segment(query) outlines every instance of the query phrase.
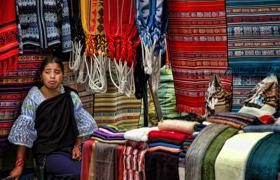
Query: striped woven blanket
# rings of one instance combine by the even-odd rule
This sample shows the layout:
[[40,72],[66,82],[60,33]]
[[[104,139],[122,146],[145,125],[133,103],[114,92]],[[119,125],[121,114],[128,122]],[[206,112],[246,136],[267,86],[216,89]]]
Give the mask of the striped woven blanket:
[[233,71],[233,106],[232,111],[238,111],[243,104],[243,100],[248,91],[252,88],[266,76],[270,73],[274,73],[279,77],[280,67],[280,54],[279,37],[280,15],[279,11],[280,3],[278,0],[271,0],[267,1],[257,0],[245,0],[241,1],[231,0],[227,0],[226,3],[228,37],[228,52],[229,66]]
[[17,65],[17,70],[8,72],[5,78],[0,79],[0,138],[7,138],[11,127],[19,114],[22,101],[31,87],[36,83],[37,79],[37,72],[44,57],[40,55],[27,55],[19,57],[19,61]]
[[205,109],[204,102],[209,80],[209,78],[215,74],[219,76],[223,85],[227,90],[231,89],[231,76],[225,72],[228,66],[227,59],[227,43],[226,24],[225,5],[224,0],[210,1],[187,1],[172,0],[168,1],[169,21],[168,31],[169,35],[169,46],[170,58],[173,70],[175,91],[178,112],[193,112],[201,115],[204,114]]
[[226,3],[227,20],[228,38],[228,45],[229,67],[231,67],[236,74],[253,74],[251,73],[260,74],[265,74],[268,72],[280,73],[280,43],[279,38],[280,33],[279,29],[280,25],[280,16],[279,12],[280,2],[277,0],[261,1],[263,0],[245,0],[241,1],[231,0],[227,0]]
[[95,95],[94,106],[95,106],[94,111],[94,118],[99,126],[102,125],[111,124],[117,126],[118,128],[125,129],[134,129],[138,127],[138,122],[140,117],[141,105],[141,100],[139,100],[134,97],[130,97],[120,94],[117,89],[109,79],[108,84],[108,88],[106,93],[102,94],[97,94]]

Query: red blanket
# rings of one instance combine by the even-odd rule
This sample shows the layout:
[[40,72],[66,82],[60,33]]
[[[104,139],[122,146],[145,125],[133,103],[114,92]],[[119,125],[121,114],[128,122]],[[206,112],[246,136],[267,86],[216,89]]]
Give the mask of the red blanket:
[[227,39],[226,26],[225,5],[224,0],[212,1],[208,0],[202,1],[190,1],[170,0],[168,3],[168,7],[169,17],[168,15],[169,53],[174,77],[174,81],[177,109],[181,112],[191,112],[203,115],[205,110],[205,106],[204,102],[209,80],[210,77],[216,74],[220,77],[222,83],[226,90],[231,90],[231,77],[225,74],[228,65],[227,58]]
[[18,47],[17,32],[16,17],[15,4],[15,0],[0,0],[0,76],[5,75],[6,75],[7,70],[12,70],[16,69],[16,67],[18,59]]

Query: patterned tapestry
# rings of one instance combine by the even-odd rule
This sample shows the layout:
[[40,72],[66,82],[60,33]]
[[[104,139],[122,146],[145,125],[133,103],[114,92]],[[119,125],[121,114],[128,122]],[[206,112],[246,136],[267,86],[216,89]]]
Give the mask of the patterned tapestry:
[[139,120],[140,118],[141,104],[141,100],[136,99],[134,96],[129,97],[118,92],[118,90],[109,79],[108,84],[108,88],[106,93],[100,93],[95,95],[94,104],[95,108],[94,109],[94,118],[99,126],[109,124],[114,125],[121,129],[134,129],[138,127]]
[[38,79],[37,72],[44,57],[39,55],[27,55],[23,56],[19,56],[19,58],[16,71],[12,71],[8,72],[5,78],[0,78],[0,152],[6,150],[7,146],[7,137],[9,133],[11,127],[18,116],[20,112],[21,104],[26,95],[29,90],[35,83]]
[[259,0],[244,0],[240,1],[234,0],[227,0],[226,3],[227,23],[228,35],[228,52],[229,66],[233,71],[233,107],[232,111],[238,111],[243,104],[243,100],[248,92],[259,82],[269,74],[274,73],[279,77],[280,69],[280,17],[280,0],[274,0],[265,1]]
[[181,112],[192,112],[202,115],[205,111],[205,105],[204,105],[206,90],[207,90],[210,77],[215,74],[219,76],[223,87],[227,90],[231,90],[231,85],[232,79],[231,75],[227,70],[228,63],[227,60],[227,40],[226,23],[225,4],[224,0],[208,0],[204,1],[194,0],[196,1],[190,0],[183,1],[177,0],[169,0],[168,3],[169,18],[168,16],[169,26],[168,24],[169,48],[170,58],[173,70],[175,91],[177,106],[177,110]]

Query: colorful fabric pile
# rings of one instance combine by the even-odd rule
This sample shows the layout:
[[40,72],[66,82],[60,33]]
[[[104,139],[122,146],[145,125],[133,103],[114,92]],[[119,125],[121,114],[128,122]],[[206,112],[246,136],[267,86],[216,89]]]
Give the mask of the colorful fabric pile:
[[107,126],[99,126],[99,128],[98,129],[94,131],[93,136],[92,138],[101,142],[111,143],[116,144],[123,144],[125,143],[124,134],[125,133],[124,131],[120,131],[113,127]]
[[191,112],[203,115],[205,112],[205,106],[204,102],[209,80],[213,75],[218,75],[225,90],[231,90],[231,83],[232,81],[230,73],[226,71],[228,66],[227,57],[227,45],[226,22],[225,5],[224,1],[188,1],[184,2],[176,0],[168,1],[168,9],[169,15],[168,20],[169,24],[168,29],[170,61],[171,61],[174,78],[174,82],[177,107],[178,112]]
[[179,159],[179,157],[183,151],[182,146],[182,144],[191,134],[184,133],[172,131],[158,130],[154,130],[149,132],[148,137],[149,138],[148,140],[149,144],[148,145],[149,147],[147,151],[150,152],[161,151],[173,154],[177,156]]
[[215,123],[220,124],[224,124],[237,128],[241,128],[241,129],[248,125],[255,125],[262,124],[262,123],[256,116],[245,113],[236,112],[238,113],[232,112],[226,112],[224,113],[220,113],[216,115],[209,116],[207,119],[207,122]]

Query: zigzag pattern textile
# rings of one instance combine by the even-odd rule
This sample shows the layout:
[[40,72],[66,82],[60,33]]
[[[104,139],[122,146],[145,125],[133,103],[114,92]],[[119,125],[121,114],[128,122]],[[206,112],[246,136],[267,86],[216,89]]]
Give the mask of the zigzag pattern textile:
[[193,112],[201,115],[205,113],[205,107],[204,102],[209,80],[209,78],[215,74],[219,76],[223,87],[227,90],[231,90],[231,84],[232,80],[231,73],[227,69],[228,65],[227,58],[227,40],[226,23],[225,4],[224,0],[208,0],[204,1],[194,0],[187,0],[183,1],[177,0],[168,0],[168,7],[169,15],[168,20],[169,24],[168,28],[169,52],[173,71],[176,100],[177,104],[176,107],[179,112]]

